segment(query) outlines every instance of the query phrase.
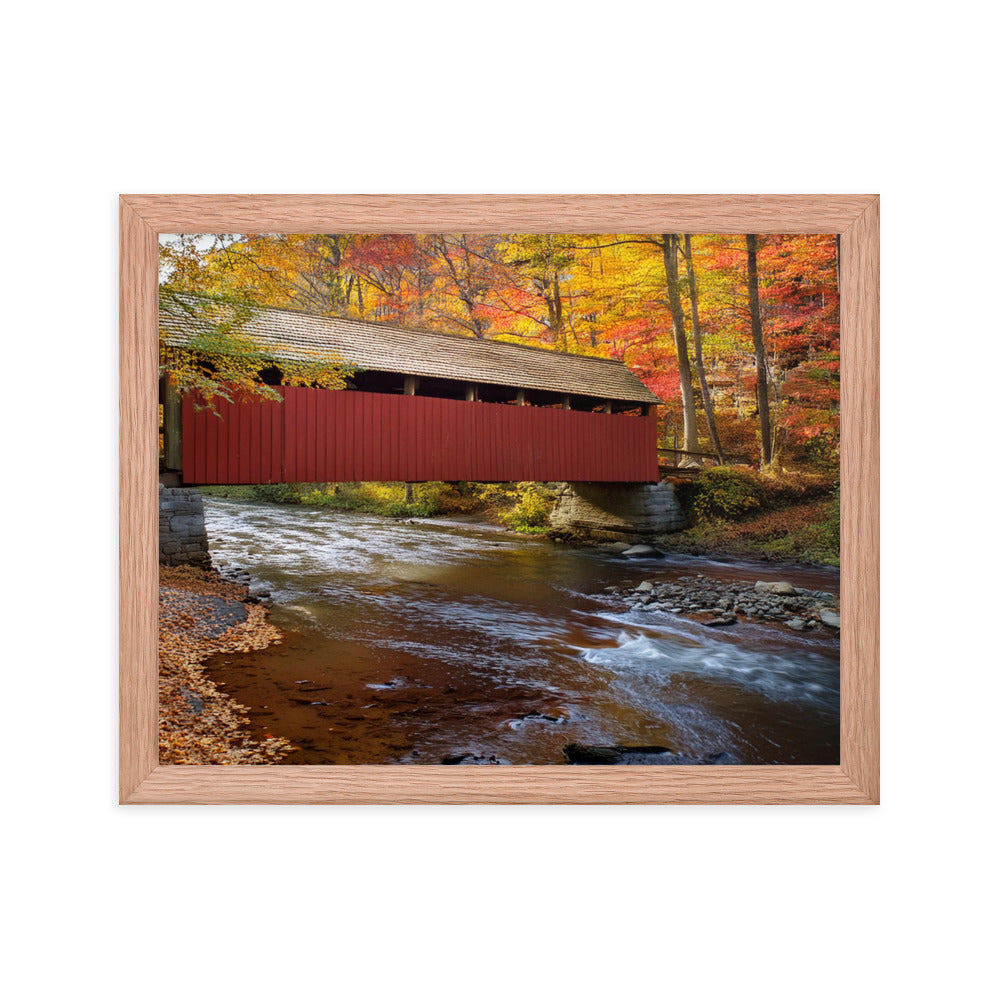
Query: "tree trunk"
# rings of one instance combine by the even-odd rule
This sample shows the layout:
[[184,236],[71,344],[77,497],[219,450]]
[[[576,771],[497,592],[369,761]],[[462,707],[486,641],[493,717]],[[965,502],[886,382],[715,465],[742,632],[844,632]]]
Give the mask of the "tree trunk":
[[757,371],[756,392],[761,438],[761,457],[762,467],[770,466],[772,459],[772,445],[769,403],[767,385],[767,371],[760,312],[758,284],[757,259],[757,239],[755,234],[746,234],[746,242],[748,257],[748,290],[751,321],[751,330],[754,346]]
[[553,300],[552,318],[556,335],[556,342],[564,352],[568,350],[567,339],[563,324],[563,309],[558,272],[554,275],[552,302]]
[[[663,234],[662,248],[667,282],[668,299],[672,320],[674,342],[677,354],[683,409],[684,451],[698,452],[697,422],[689,356],[684,321],[684,315],[678,278],[677,255],[678,238],[672,234]],[[682,464],[698,464],[696,458],[686,456]]]
[[694,343],[696,365],[709,434],[716,456],[720,464],[724,464],[724,457],[715,422],[714,404],[705,371],[702,348],[701,332],[698,308],[697,283],[695,274],[690,233],[684,235],[684,254],[690,294],[692,335]]

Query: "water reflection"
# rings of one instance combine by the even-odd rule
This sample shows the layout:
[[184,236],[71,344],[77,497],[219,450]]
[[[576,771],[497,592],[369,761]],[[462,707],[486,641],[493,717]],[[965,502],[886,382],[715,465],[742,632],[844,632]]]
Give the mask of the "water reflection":
[[[214,661],[212,671],[238,699],[253,709],[257,726],[287,736],[301,748],[287,763],[439,763],[443,757],[467,752],[522,763],[562,763],[565,743],[665,744],[694,757],[726,751],[745,763],[833,763],[838,759],[839,651],[834,633],[806,634],[760,625],[741,624],[720,632],[668,613],[628,613],[603,588],[648,578],[667,579],[698,572],[725,578],[790,580],[804,587],[837,591],[837,571],[781,568],[680,557],[637,564],[603,551],[573,550],[476,524],[434,521],[407,523],[321,510],[206,499],[206,516],[214,560],[240,566],[273,595],[273,620],[288,633],[288,641],[272,650]],[[323,688],[316,705],[303,696],[302,685]]]

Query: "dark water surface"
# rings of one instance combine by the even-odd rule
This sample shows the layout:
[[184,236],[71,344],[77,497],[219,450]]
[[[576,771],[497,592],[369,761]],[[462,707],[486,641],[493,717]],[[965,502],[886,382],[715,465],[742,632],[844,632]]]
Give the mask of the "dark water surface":
[[285,763],[441,763],[443,757],[469,753],[517,764],[562,764],[565,744],[659,744],[698,758],[725,750],[743,763],[819,764],[839,761],[839,641],[833,630],[802,634],[782,627],[743,623],[717,630],[666,612],[630,613],[604,587],[699,573],[725,579],[784,579],[802,587],[839,592],[838,570],[713,561],[684,555],[636,562],[605,551],[569,548],[504,532],[487,525],[429,520],[409,524],[357,514],[206,498],[206,520],[214,560],[243,568],[273,595],[272,621],[288,635],[283,643],[263,652],[215,657],[208,670],[240,702],[250,707],[256,731],[285,736],[299,748]]

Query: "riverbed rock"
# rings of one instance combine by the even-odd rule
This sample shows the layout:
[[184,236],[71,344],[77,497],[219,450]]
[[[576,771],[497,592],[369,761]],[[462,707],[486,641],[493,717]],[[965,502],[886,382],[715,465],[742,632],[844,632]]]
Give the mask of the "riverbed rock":
[[775,594],[781,596],[794,596],[799,593],[792,584],[786,581],[778,581],[774,582],[762,581],[757,581],[754,585],[754,589],[759,593]]
[[451,765],[510,765],[512,761],[492,755],[483,755],[468,753],[456,754],[447,756],[442,759],[442,764]]
[[737,764],[738,760],[733,755],[726,752],[716,753],[704,758],[697,758],[678,753],[667,747],[651,745],[629,746],[618,745],[608,746],[591,746],[572,743],[564,747],[564,754],[569,764],[592,765],[687,765],[710,764]]
[[800,618],[793,618],[786,622],[787,626],[792,629],[798,631],[806,630],[807,625],[806,621]]
[[819,617],[824,624],[832,628],[840,629],[841,625],[840,614],[824,609],[819,611]]
[[619,748],[612,746],[587,746],[575,743],[570,743],[564,749],[564,753],[569,763],[574,764],[603,765],[621,763],[623,758]]
[[655,557],[663,554],[654,547],[647,544],[637,544],[629,547],[622,551],[622,555],[628,558]]
[[[795,588],[787,581],[761,581],[725,580],[694,574],[663,581],[646,580],[639,584],[616,588],[617,592],[633,611],[655,611],[696,616],[704,624],[716,627],[731,625],[741,618],[749,621],[784,624],[791,620],[802,622],[801,626],[793,626],[793,630],[808,630],[820,628],[820,613],[827,612],[829,627],[836,628],[839,621],[836,596],[826,592]],[[609,593],[615,593],[615,588],[606,588]]]
[[180,694],[188,705],[193,715],[198,715],[204,710],[205,706],[204,699],[185,687],[180,687]]

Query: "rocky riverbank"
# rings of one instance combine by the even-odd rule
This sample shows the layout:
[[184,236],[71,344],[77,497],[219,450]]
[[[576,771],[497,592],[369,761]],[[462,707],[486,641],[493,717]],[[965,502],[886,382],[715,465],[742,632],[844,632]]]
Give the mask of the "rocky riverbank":
[[665,612],[691,617],[710,627],[727,627],[740,621],[780,623],[797,632],[826,628],[840,630],[839,599],[833,593],[797,588],[784,581],[725,581],[696,574],[665,582],[643,581],[634,588],[612,586],[605,588],[607,592],[622,597],[631,610],[643,612]]
[[283,738],[267,735],[260,739],[252,737],[246,718],[248,711],[206,676],[202,665],[212,654],[257,651],[281,641],[281,632],[267,621],[267,610],[243,584],[224,581],[215,571],[187,566],[160,567],[159,611],[159,760],[161,764],[277,764],[293,747]]

